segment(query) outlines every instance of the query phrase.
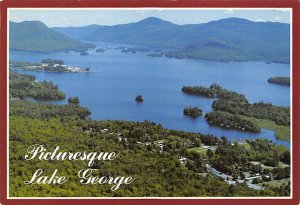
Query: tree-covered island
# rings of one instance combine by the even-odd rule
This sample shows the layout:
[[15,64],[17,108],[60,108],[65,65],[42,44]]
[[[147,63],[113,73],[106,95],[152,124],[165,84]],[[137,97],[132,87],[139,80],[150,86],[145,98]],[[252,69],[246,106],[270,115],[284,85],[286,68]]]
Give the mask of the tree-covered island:
[[[214,111],[223,111],[218,113],[208,115],[212,124],[224,127],[224,123],[220,122],[219,121],[221,115],[223,120],[227,118],[232,118],[232,115],[235,115],[234,118],[239,121],[244,123],[244,122],[248,121],[247,124],[251,124],[254,123],[255,127],[251,128],[251,130],[255,130],[258,128],[256,127],[270,129],[276,131],[276,136],[280,139],[289,141],[290,137],[290,107],[277,106],[270,103],[259,102],[255,103],[249,103],[245,96],[232,91],[227,90],[218,85],[214,83],[210,87],[196,86],[182,86],[182,92],[191,95],[204,97],[211,98],[216,98],[213,103],[212,107]],[[227,125],[233,129],[239,129],[240,126]],[[219,118],[214,120],[212,118],[214,116]],[[226,113],[232,114],[228,116]]]
[[290,84],[290,77],[271,77],[273,78],[269,78],[268,81],[270,83],[276,84],[289,86]]
[[137,95],[135,99],[136,102],[142,103],[144,100],[142,96],[143,95]]
[[87,68],[82,68],[74,66],[65,65],[63,60],[49,59],[43,59],[42,58],[41,63],[21,62],[17,61],[10,61],[9,66],[11,69],[16,68],[21,69],[34,71],[53,72],[71,72],[76,73],[83,72],[87,72],[91,69]]
[[201,109],[197,107],[192,107],[188,106],[190,107],[185,107],[183,111],[183,114],[186,116],[188,116],[194,119],[202,115],[202,109]]

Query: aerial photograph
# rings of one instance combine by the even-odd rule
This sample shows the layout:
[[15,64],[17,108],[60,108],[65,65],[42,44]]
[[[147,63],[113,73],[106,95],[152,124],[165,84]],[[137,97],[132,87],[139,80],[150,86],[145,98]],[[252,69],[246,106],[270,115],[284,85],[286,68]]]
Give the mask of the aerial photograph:
[[140,198],[207,197],[291,197],[291,148],[292,144],[291,125],[291,9],[187,9],[140,8],[104,9],[98,8],[82,9],[40,9],[10,8],[8,14],[9,123],[8,146],[9,160],[8,167],[9,177],[8,181],[9,197],[136,197]]

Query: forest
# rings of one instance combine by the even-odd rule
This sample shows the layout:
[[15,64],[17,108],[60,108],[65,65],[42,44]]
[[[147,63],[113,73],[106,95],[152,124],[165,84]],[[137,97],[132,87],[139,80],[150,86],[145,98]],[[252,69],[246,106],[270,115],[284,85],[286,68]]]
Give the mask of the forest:
[[51,82],[44,81],[40,82],[36,82],[36,80],[35,76],[23,74],[14,73],[10,73],[9,78],[10,98],[25,99],[25,97],[31,97],[37,100],[58,100],[63,99],[65,98],[65,94],[58,89],[57,85],[55,85]]
[[185,107],[183,111],[183,114],[186,116],[188,116],[195,119],[196,118],[201,115],[202,115],[202,109],[201,109],[197,107]]
[[213,112],[204,114],[207,121],[210,125],[213,125],[221,127],[227,129],[233,129],[242,131],[253,132],[260,132],[260,128],[250,121],[244,119],[236,115],[220,111],[215,111]]

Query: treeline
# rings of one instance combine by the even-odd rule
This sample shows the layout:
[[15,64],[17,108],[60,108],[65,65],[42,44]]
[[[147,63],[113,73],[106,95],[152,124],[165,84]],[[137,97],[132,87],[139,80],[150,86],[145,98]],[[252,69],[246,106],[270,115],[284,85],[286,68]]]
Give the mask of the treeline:
[[57,105],[40,103],[36,103],[25,100],[17,100],[13,101],[10,101],[10,116],[16,115],[34,119],[40,119],[61,118],[66,118],[85,119],[89,118],[90,114],[91,114],[89,110],[86,108],[82,107],[78,105]]
[[9,76],[9,81],[10,97],[15,98],[23,99],[27,97],[32,97],[37,100],[56,100],[63,99],[65,98],[65,94],[59,90],[57,85],[55,85],[51,82],[44,81],[40,82],[36,82],[35,80],[36,80],[34,76],[24,74],[10,73]]
[[272,103],[268,103],[260,102],[251,104],[249,103],[243,104],[245,103],[240,103],[237,101],[233,101],[220,99],[213,102],[212,107],[214,110],[219,111],[225,111],[234,114],[243,115],[251,117],[253,117],[261,119],[266,119],[274,121],[276,124],[281,125],[290,126],[290,109],[289,107],[277,106],[270,104]]
[[224,112],[219,111],[215,111],[213,112],[204,114],[207,121],[210,125],[213,125],[221,127],[227,129],[233,129],[242,131],[255,132],[260,132],[260,128],[258,127],[253,123],[240,117],[239,116]]
[[42,58],[41,63],[50,64],[56,64],[63,65],[64,63],[64,61],[63,60],[53,59],[43,59]]
[[289,86],[290,84],[290,77],[271,77],[273,78],[269,78],[268,81],[270,83],[285,85]]
[[222,88],[222,87],[215,83],[213,83],[209,88],[201,86],[183,86],[182,88],[182,92],[183,92],[190,95],[199,96],[210,98],[218,98],[228,100],[240,101],[242,103],[248,103],[248,102],[244,95],[239,94],[235,92],[229,91],[225,89]]
[[191,95],[207,97],[212,98],[220,98],[212,103],[212,108],[216,111],[225,111],[234,114],[243,115],[251,117],[255,117],[261,119],[268,119],[276,122],[276,124],[290,126],[290,107],[276,106],[269,103],[260,102],[251,104],[247,100],[244,95],[241,95],[237,93],[229,91],[216,84],[213,84],[208,88],[200,86],[183,86],[182,90],[183,92]]

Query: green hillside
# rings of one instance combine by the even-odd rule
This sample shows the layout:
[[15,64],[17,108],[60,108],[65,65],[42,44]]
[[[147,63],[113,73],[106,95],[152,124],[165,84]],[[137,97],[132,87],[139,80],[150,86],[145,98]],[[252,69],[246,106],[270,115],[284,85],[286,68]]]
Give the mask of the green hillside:
[[37,21],[23,21],[25,22],[18,23],[10,22],[9,26],[9,48],[11,49],[27,51],[45,52],[54,51],[69,50],[84,51],[93,46],[89,44],[85,44],[66,36],[51,29],[41,22]]
[[94,41],[107,41],[120,43],[141,45],[158,48],[168,48],[173,50],[164,54],[168,57],[181,58],[196,58],[208,60],[225,61],[261,61],[270,62],[289,63],[290,59],[290,28],[289,24],[270,22],[253,22],[245,19],[233,18],[223,19],[202,24],[178,25],[157,18],[151,17],[138,22],[120,25],[110,26],[98,26],[98,28],[94,25],[89,31],[85,28],[56,28],[57,31],[69,36],[74,36],[74,33],[82,39]]

